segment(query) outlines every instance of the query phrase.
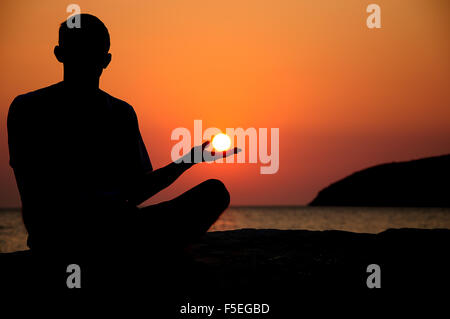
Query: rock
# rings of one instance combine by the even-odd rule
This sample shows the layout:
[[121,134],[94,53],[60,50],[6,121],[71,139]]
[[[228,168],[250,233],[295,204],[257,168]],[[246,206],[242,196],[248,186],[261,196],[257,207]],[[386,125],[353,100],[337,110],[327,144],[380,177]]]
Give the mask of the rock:
[[202,244],[194,247],[192,253],[194,260],[202,270],[205,281],[214,278],[215,285],[229,291],[231,286],[238,287],[240,291],[263,291],[267,294],[271,291],[287,291],[291,289],[308,291],[312,289],[349,288],[355,290],[366,290],[367,266],[371,264],[379,264],[384,274],[383,285],[387,288],[397,288],[427,286],[433,286],[443,279],[448,277],[446,269],[450,264],[447,260],[446,246],[450,241],[450,230],[438,229],[434,230],[416,229],[391,229],[378,234],[363,234],[340,231],[271,230],[270,230],[245,229],[245,230],[209,233]]
[[437,207],[450,207],[450,198],[447,186],[450,180],[450,154],[441,156],[433,157],[404,162],[391,163],[374,166],[357,172],[332,184],[319,192],[318,196],[309,204],[316,206],[382,206]]
[[58,260],[56,252],[54,258],[39,259],[29,251],[4,254],[0,254],[0,279],[3,289],[8,286],[3,283],[8,282],[20,291],[30,291],[30,287],[67,290],[65,284],[67,263],[79,263],[83,272],[83,292],[91,291],[120,296],[147,296],[146,293],[158,292],[159,297],[174,303],[198,300],[204,302],[268,302],[284,309],[296,305],[298,298],[325,298],[324,294],[333,298],[346,291],[356,295],[374,292],[366,286],[368,264],[380,265],[382,292],[397,291],[420,294],[438,291],[438,287],[446,287],[450,283],[448,270],[450,266],[447,246],[450,241],[450,229],[392,229],[376,234],[366,234],[341,231],[324,231],[252,229],[239,230],[208,233],[202,241],[192,246],[185,257],[155,254],[151,248],[141,252],[132,259],[120,254],[109,259],[89,260],[72,259],[64,261]]

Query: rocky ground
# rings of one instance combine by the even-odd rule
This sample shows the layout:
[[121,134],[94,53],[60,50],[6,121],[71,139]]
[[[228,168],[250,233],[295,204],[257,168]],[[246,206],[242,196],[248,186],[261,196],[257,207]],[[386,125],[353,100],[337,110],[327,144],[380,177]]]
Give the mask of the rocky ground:
[[390,289],[406,287],[440,285],[440,282],[433,282],[438,278],[442,281],[448,277],[446,273],[450,264],[448,260],[448,245],[450,241],[450,230],[392,229],[376,234],[361,234],[341,231],[265,230],[244,229],[235,231],[209,233],[203,242],[193,247],[191,254],[197,269],[202,269],[200,277],[213,278],[216,286],[226,289],[232,286],[237,289],[255,289],[284,290],[288,287],[298,290],[316,288],[334,288],[338,290],[344,287],[357,290],[367,290],[367,266],[371,264],[379,264],[382,274],[382,289]]
[[[128,258],[118,255],[108,262],[102,261],[95,267],[89,266],[89,262],[81,262],[82,269],[88,269],[83,278],[84,292],[94,286],[98,274],[102,275],[102,284],[106,283],[107,291],[117,296],[137,295],[148,300],[147,295],[157,293],[162,300],[171,300],[172,309],[177,309],[184,303],[232,303],[266,302],[291,314],[296,311],[296,303],[308,299],[324,300],[324,296],[340,298],[347,294],[370,297],[381,292],[388,292],[393,295],[406,292],[420,295],[439,291],[450,283],[448,271],[450,264],[448,257],[448,245],[450,241],[450,230],[442,229],[427,230],[423,229],[391,229],[378,234],[363,234],[340,231],[266,230],[244,229],[240,230],[208,233],[202,241],[192,246],[182,258],[165,258],[151,250],[141,254],[150,256],[143,262],[133,262]],[[66,268],[60,268],[48,276],[28,270],[36,259],[27,252],[9,254],[0,254],[1,278],[16,286],[30,284],[30,277],[39,277],[41,286],[52,287],[50,277],[57,273],[58,288],[65,289]],[[366,282],[369,275],[366,268],[372,264],[379,264],[381,272],[381,289],[369,289]],[[51,261],[46,260],[41,266],[46,269],[56,269]],[[1,289],[6,289],[4,284]]]

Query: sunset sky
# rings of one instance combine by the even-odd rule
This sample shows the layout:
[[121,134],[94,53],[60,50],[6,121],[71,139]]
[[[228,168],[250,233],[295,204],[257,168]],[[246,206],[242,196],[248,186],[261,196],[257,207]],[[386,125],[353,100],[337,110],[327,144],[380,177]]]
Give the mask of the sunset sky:
[[[341,0],[206,0],[110,1],[3,0],[0,5],[0,190],[0,207],[18,207],[20,202],[12,170],[8,164],[6,119],[9,106],[14,96],[61,81],[62,67],[52,53],[57,40],[59,24],[67,18],[66,5],[77,2],[83,12],[97,15],[108,27],[111,37],[112,62],[102,77],[100,86],[104,91],[133,105],[138,117],[142,135],[155,168],[168,164],[172,147],[171,131],[179,126],[193,130],[194,120],[203,120],[203,128],[280,128],[280,167],[275,175],[260,175],[260,164],[201,164],[188,171],[169,189],[156,196],[151,202],[170,198],[209,178],[218,178],[224,181],[231,193],[232,205],[293,205],[309,203],[320,189],[353,172],[376,164],[450,153],[450,0]],[[366,6],[376,2],[381,8],[382,29],[367,29]]]

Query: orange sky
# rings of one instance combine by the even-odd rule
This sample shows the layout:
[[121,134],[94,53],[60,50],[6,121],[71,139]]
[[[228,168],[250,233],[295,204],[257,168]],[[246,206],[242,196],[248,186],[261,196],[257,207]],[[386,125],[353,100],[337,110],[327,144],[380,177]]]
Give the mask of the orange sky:
[[[159,167],[170,162],[170,151],[175,142],[170,140],[172,130],[177,127],[193,128],[194,119],[202,119],[204,128],[214,126],[224,130],[228,127],[280,127],[280,169],[276,175],[259,175],[260,164],[201,164],[184,174],[174,186],[156,197],[153,201],[169,198],[208,178],[221,178],[231,191],[233,205],[306,204],[324,186],[355,171],[378,163],[450,153],[450,2],[446,0],[398,0],[394,1],[328,0],[203,0],[105,1],[76,1],[83,11],[97,15],[108,26],[111,36],[112,62],[102,77],[101,88],[133,105],[139,118],[142,134],[154,166]],[[69,2],[51,0],[45,1],[3,0],[0,5],[0,107],[1,117],[0,146],[0,206],[19,206],[19,197],[8,161],[6,118],[9,104],[16,95],[60,81],[63,69],[51,53],[57,41],[57,27],[68,15],[65,10]],[[366,28],[366,6],[375,2],[381,6],[382,29]]]

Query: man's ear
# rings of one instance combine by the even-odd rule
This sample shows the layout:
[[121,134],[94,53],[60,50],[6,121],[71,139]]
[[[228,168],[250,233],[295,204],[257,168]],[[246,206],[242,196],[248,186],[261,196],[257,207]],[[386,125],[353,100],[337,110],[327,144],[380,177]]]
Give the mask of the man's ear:
[[60,46],[56,45],[54,48],[54,54],[57,59],[60,63],[64,63],[64,59],[63,50]]
[[105,57],[105,59],[102,67],[104,68],[102,69],[106,69],[109,64],[111,61],[112,57],[111,53],[108,53]]

